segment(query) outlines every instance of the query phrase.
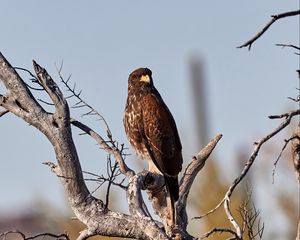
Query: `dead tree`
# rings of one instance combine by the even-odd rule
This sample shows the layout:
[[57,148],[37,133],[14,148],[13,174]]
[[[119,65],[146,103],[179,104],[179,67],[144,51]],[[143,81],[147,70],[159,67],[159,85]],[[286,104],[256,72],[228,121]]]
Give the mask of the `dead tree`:
[[[108,141],[86,125],[70,117],[70,110],[66,99],[63,95],[58,86],[45,69],[33,61],[33,65],[37,82],[49,96],[55,108],[54,112],[47,112],[34,96],[29,87],[1,53],[0,55],[0,78],[6,88],[6,92],[0,95],[0,106],[4,109],[0,116],[10,112],[36,128],[46,136],[52,145],[56,154],[57,164],[51,163],[46,163],[59,178],[64,188],[70,205],[77,218],[86,225],[86,229],[81,233],[77,239],[86,239],[91,236],[97,235],[112,236],[141,239],[170,239],[174,233],[168,232],[168,226],[164,225],[166,216],[164,204],[157,204],[157,189],[162,188],[162,177],[152,175],[152,181],[147,181],[150,174],[146,171],[136,173],[126,165],[122,151],[115,143],[108,131]],[[84,180],[80,163],[72,136],[71,125],[75,126],[91,136],[103,149],[114,157],[121,172],[128,180],[127,193],[127,202],[129,207],[130,215],[110,210],[103,200],[95,198],[88,189]],[[195,239],[186,232],[188,222],[186,211],[186,204],[188,195],[194,179],[205,163],[210,154],[222,136],[218,134],[211,142],[194,157],[186,169],[180,182],[180,195],[177,205],[178,231],[175,236],[185,239]],[[156,213],[162,218],[162,222],[155,221],[149,214],[145,206],[141,192],[144,188],[148,192]]]

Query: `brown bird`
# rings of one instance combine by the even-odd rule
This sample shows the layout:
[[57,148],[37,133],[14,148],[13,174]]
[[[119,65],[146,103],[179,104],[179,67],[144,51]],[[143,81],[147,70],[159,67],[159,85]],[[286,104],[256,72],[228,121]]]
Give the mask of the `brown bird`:
[[152,73],[150,69],[146,68],[138,68],[129,75],[128,82],[128,95],[125,110],[125,115],[123,121],[128,139],[138,156],[149,161],[149,172],[162,174],[165,178],[166,186],[171,200],[172,224],[174,224],[175,214],[175,210],[174,203],[179,199],[179,194],[178,175],[182,168],[182,147],[176,125],[173,117],[171,113],[153,84]]

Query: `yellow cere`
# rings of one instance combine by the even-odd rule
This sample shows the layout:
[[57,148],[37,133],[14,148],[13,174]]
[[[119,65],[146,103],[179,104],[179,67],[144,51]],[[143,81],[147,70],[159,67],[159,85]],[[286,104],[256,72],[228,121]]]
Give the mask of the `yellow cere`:
[[140,81],[149,82],[150,82],[150,78],[149,75],[142,75],[140,79]]

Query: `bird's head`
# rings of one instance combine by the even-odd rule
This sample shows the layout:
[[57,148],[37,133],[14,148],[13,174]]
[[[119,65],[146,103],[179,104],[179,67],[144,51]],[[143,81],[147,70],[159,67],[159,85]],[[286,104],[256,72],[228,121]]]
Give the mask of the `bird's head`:
[[153,84],[152,73],[150,69],[146,68],[139,68],[135,70],[129,75],[128,81],[129,87],[138,88],[145,88],[153,86]]

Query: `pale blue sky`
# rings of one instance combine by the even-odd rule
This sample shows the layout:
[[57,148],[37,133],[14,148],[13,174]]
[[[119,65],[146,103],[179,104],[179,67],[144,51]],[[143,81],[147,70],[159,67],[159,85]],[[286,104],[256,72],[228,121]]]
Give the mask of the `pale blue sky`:
[[[0,50],[14,66],[32,69],[31,60],[34,59],[48,70],[54,79],[58,79],[54,63],[64,62],[63,72],[66,77],[72,73],[72,81],[76,82],[79,89],[83,89],[83,98],[105,116],[116,139],[127,144],[122,123],[123,112],[127,91],[127,78],[129,73],[137,67],[146,66],[152,69],[155,84],[171,110],[177,123],[183,144],[183,155],[187,162],[200,148],[193,143],[193,134],[194,124],[190,93],[188,60],[197,53],[205,63],[205,75],[207,79],[207,95],[209,104],[210,130],[211,137],[223,132],[224,136],[216,151],[219,159],[227,165],[233,164],[233,160],[239,147],[244,146],[251,148],[253,142],[276,126],[277,121],[267,119],[267,115],[281,113],[295,106],[287,97],[296,95],[298,58],[291,49],[280,49],[273,44],[280,43],[298,44],[299,40],[299,23],[296,17],[280,20],[260,39],[254,44],[250,52],[246,49],[236,49],[237,46],[250,38],[270,19],[269,15],[297,9],[299,5],[298,1],[242,1],[238,0],[220,1],[138,1],[134,0],[112,1],[27,1],[3,0],[1,4],[1,27]],[[12,115],[7,115],[0,119],[1,172],[0,179],[0,213],[18,209],[28,205],[36,197],[45,198],[53,204],[61,208],[65,206],[63,191],[57,178],[41,162],[47,160],[56,161],[53,151],[46,138],[37,131]],[[98,150],[93,141],[85,136],[77,136],[78,131],[73,131],[83,169],[96,172],[105,167],[105,154]],[[84,121],[103,133],[102,124],[86,117]],[[74,115],[79,116],[77,110]]]

